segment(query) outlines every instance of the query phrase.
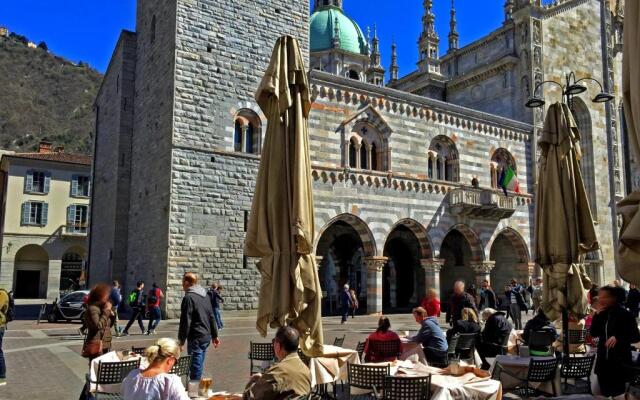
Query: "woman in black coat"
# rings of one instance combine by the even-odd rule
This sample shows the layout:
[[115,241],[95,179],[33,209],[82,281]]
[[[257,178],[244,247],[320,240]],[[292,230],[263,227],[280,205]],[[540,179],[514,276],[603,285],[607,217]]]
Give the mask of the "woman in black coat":
[[625,393],[626,385],[630,378],[624,366],[631,364],[632,359],[631,350],[631,344],[640,341],[640,333],[634,316],[622,306],[625,296],[623,289],[609,286],[600,288],[598,295],[598,308],[593,318],[590,332],[592,337],[598,339],[597,358],[595,370],[603,396],[614,397]]

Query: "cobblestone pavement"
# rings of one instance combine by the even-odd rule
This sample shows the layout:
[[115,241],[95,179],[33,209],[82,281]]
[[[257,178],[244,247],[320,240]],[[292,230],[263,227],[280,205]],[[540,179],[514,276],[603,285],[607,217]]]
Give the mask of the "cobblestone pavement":
[[[77,399],[84,382],[84,376],[88,370],[87,361],[80,356],[81,340],[78,331],[79,323],[42,323],[38,326],[32,321],[12,321],[4,339],[4,351],[7,364],[8,385],[0,388],[0,400],[63,399]],[[210,348],[206,360],[205,373],[213,377],[216,390],[241,391],[249,376],[249,363],[247,356],[249,341],[268,341],[259,336],[254,328],[255,316],[251,313],[229,313],[223,315],[225,322],[225,329],[221,331],[221,346],[217,349]],[[377,327],[377,316],[357,316],[341,326],[339,317],[324,318],[325,342],[332,343],[335,337],[346,335],[344,347],[352,348]],[[147,346],[160,337],[177,337],[178,320],[161,321],[157,336],[144,336],[139,333],[136,324],[130,329],[131,336],[123,338],[114,338],[113,349],[126,349],[132,346]],[[415,330],[416,326],[410,315],[391,315],[392,329],[398,331]]]

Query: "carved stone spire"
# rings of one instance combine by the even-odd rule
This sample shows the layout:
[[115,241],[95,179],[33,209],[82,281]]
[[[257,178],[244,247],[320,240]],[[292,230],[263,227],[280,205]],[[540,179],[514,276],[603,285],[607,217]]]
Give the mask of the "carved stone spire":
[[514,0],[505,0],[504,9],[505,18],[504,22],[505,24],[512,21],[513,19],[514,4]]
[[332,40],[332,47],[335,48],[339,48],[341,43],[340,40],[340,30],[339,21],[338,17],[336,17],[334,23],[334,28]]
[[395,40],[392,44],[391,64],[390,67],[390,79],[392,82],[398,80],[399,70],[397,52],[397,46],[395,42]]
[[[379,39],[377,35],[377,28],[374,24],[374,35],[371,41],[370,58],[370,62],[369,67],[367,70],[367,80],[371,83],[381,86],[385,85],[384,84],[384,78],[385,70],[381,64],[381,55],[379,47]],[[368,31],[368,35],[370,34]]]
[[450,30],[448,38],[449,40],[449,52],[456,51],[459,47],[459,34],[457,31],[457,27],[456,12],[455,7],[454,0],[451,1],[450,22]]
[[439,37],[435,29],[435,16],[433,12],[433,0],[424,0],[423,4],[425,12],[423,18],[423,30],[419,39],[419,50],[420,56],[419,67],[421,71],[439,72]]

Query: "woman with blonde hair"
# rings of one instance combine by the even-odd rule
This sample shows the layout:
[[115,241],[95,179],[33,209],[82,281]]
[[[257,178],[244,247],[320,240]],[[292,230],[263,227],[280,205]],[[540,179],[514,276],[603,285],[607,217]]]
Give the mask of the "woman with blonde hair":
[[447,331],[447,339],[451,338],[454,334],[469,333],[479,333],[481,329],[478,317],[474,309],[466,307],[462,309],[461,314],[461,319],[454,322],[453,327]]
[[145,370],[137,369],[130,372],[121,385],[121,391],[124,400],[190,400],[180,379],[177,375],[168,373],[175,364],[180,356],[180,346],[175,340],[167,338],[162,338],[145,350],[145,355],[149,362],[149,366]]

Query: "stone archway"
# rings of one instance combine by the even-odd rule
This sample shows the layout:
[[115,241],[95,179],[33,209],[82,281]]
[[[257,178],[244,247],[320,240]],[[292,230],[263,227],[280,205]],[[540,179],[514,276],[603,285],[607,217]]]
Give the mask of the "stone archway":
[[351,288],[355,290],[363,309],[367,302],[367,286],[368,276],[367,259],[375,256],[375,244],[374,239],[367,225],[359,218],[350,214],[342,214],[333,219],[319,231],[315,254],[319,259],[319,276],[323,294],[323,315],[338,315],[340,306],[339,295],[344,284],[348,284]]
[[73,246],[66,250],[62,257],[61,262],[60,285],[60,291],[64,292],[76,290],[84,286],[86,277],[85,272],[86,249],[81,246]]
[[47,298],[47,289],[49,270],[49,257],[47,252],[42,246],[34,244],[29,244],[19,249],[15,256],[14,273],[14,291],[16,298]]
[[529,252],[526,243],[519,233],[511,228],[506,228],[499,232],[494,238],[490,246],[490,260],[496,263],[490,274],[492,287],[497,291],[502,291],[503,287],[510,283],[511,279],[516,279],[522,284],[526,284],[530,276],[529,265]]
[[439,256],[443,260],[442,267],[440,271],[440,289],[441,299],[445,308],[451,296],[453,285],[456,280],[463,280],[468,287],[476,284],[477,276],[475,268],[483,263],[483,253],[479,238],[468,226],[462,225],[457,225],[448,232],[443,241],[440,249]]

